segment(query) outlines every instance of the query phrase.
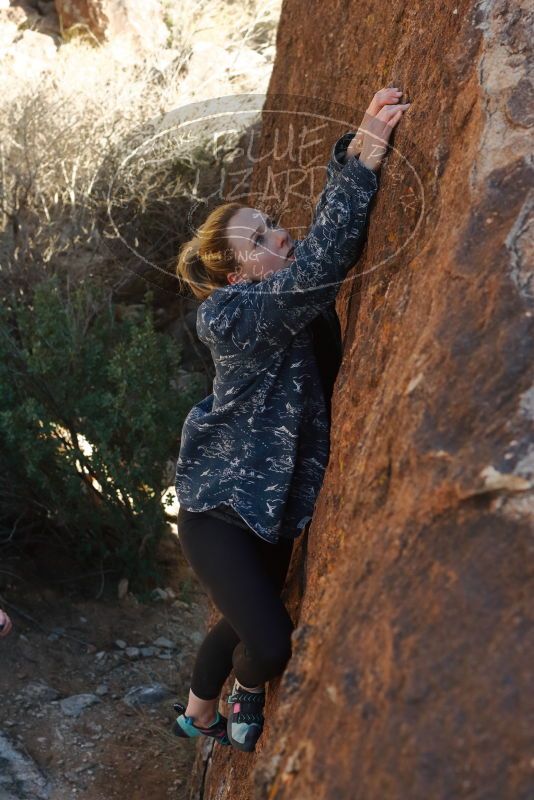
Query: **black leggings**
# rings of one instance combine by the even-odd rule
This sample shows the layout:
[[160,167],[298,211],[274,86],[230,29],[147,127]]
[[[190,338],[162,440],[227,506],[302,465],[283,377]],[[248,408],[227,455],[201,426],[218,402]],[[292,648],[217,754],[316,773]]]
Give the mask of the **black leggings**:
[[202,512],[193,512],[180,508],[178,514],[178,535],[184,556],[223,617],[211,628],[199,648],[192,675],[191,688],[194,694],[202,700],[217,699],[233,667],[236,679],[245,687],[252,688],[282,673],[291,655],[291,635],[294,626],[280,595],[285,581],[293,546],[293,539],[281,538],[277,544],[269,543],[252,531]]

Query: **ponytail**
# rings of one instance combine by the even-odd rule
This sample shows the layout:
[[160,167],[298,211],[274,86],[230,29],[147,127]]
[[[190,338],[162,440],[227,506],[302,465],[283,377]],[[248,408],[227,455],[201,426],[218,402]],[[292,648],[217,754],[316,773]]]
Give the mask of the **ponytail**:
[[193,238],[181,246],[176,265],[176,274],[178,279],[180,291],[187,287],[198,300],[204,300],[217,288],[227,286],[227,275],[238,267],[235,255],[229,245],[226,229],[229,221],[236,211],[246,206],[241,203],[234,202],[220,205],[213,210]]
[[202,300],[209,296],[215,287],[211,283],[209,276],[203,261],[199,253],[199,248],[200,242],[197,236],[188,242],[184,243],[180,249],[176,271],[178,279],[180,292],[189,289],[197,299]]

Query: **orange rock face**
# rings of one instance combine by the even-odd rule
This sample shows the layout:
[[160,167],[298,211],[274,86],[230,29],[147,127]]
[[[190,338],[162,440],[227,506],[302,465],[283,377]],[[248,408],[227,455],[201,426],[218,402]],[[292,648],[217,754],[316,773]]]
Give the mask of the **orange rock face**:
[[[381,174],[365,251],[339,291],[337,306],[344,333],[344,359],[334,388],[330,460],[309,532],[298,540],[284,594],[295,625],[292,660],[281,678],[268,684],[265,729],[254,755],[200,744],[191,797],[272,800],[519,800],[534,796],[534,774],[531,750],[534,647],[528,605],[532,611],[531,569],[534,463],[531,420],[534,413],[532,231],[527,202],[533,176],[528,160],[527,129],[532,122],[531,98],[525,93],[527,45],[519,1],[435,5],[424,3],[304,4],[286,0],[279,25],[276,61],[263,120],[260,158],[254,171],[251,204],[258,203],[269,175],[276,133],[303,132],[303,110],[327,117],[332,99],[354,111],[345,119],[329,120],[306,155],[325,165],[332,142],[345,130],[356,129],[374,92],[386,85],[399,86],[413,105],[395,130],[391,160]],[[296,239],[310,219],[304,191],[301,203],[289,196],[284,221]],[[296,168],[288,152],[280,158],[275,172]],[[285,103],[291,110],[283,124],[278,113]]]

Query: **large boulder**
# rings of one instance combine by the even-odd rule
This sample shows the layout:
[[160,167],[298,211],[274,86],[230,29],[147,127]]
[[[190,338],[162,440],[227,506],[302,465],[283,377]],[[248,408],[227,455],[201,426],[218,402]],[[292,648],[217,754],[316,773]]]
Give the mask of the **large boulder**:
[[[57,48],[54,38],[50,35],[29,29],[13,31],[12,27],[13,23],[8,22],[0,25],[0,58],[2,69],[22,77],[26,80],[37,80],[41,73],[53,67],[57,53]],[[2,37],[7,46],[2,47]]]
[[[374,91],[386,85],[400,86],[413,104],[393,135],[396,152],[382,173],[364,254],[341,288],[337,304],[344,334],[344,358],[334,391],[330,461],[309,531],[297,541],[284,596],[294,622],[293,655],[282,678],[268,683],[265,730],[253,755],[200,743],[191,797],[280,800],[438,800],[519,800],[534,796],[532,748],[534,646],[528,618],[531,599],[534,457],[531,432],[534,407],[532,340],[534,315],[533,240],[528,200],[533,178],[526,129],[532,122],[525,6],[523,0],[498,0],[431,7],[419,0],[406,4],[329,5],[305,7],[300,0],[285,0],[279,25],[276,60],[266,105],[283,111],[284,102],[319,111],[333,97],[350,108],[334,122],[326,111],[317,122],[315,149],[308,149],[306,163],[326,163],[333,139],[359,122]],[[285,145],[304,129],[304,116],[264,113],[261,155],[255,167],[251,203],[260,202],[270,168],[278,174],[299,164],[287,149],[273,168],[276,137]],[[284,221],[298,237],[309,209],[293,195]]]
[[152,50],[165,45],[169,32],[163,21],[163,13],[159,0],[124,0],[119,3],[114,0],[55,0],[56,9],[60,19],[63,32],[76,25],[79,32],[88,31],[100,42],[120,40],[129,46],[140,51]]

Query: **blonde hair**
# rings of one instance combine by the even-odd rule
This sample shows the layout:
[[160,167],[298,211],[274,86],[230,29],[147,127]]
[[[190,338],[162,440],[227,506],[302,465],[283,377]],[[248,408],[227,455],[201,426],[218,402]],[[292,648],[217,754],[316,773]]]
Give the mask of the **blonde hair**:
[[234,252],[228,243],[227,228],[230,219],[239,209],[247,207],[244,203],[230,202],[216,207],[198,229],[195,236],[181,246],[176,265],[176,271],[181,291],[186,285],[197,299],[204,300],[217,288],[228,284],[227,275],[238,268],[238,263]]

